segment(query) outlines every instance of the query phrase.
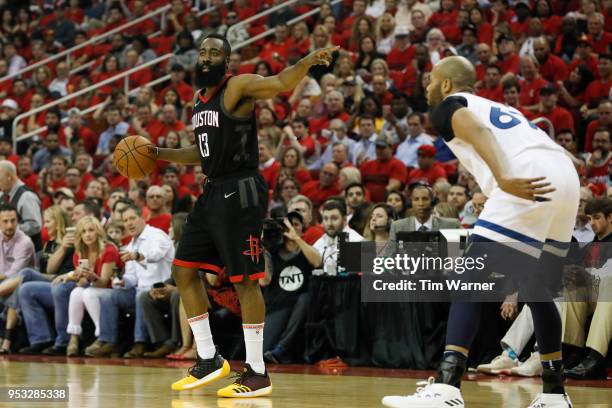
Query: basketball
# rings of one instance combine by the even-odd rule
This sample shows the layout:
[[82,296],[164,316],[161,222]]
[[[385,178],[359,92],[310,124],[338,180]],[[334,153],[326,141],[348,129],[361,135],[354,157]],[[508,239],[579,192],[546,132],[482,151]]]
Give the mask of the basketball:
[[154,144],[147,138],[140,136],[127,136],[118,143],[113,154],[113,163],[120,174],[131,179],[141,179],[149,175],[156,165],[156,158]]

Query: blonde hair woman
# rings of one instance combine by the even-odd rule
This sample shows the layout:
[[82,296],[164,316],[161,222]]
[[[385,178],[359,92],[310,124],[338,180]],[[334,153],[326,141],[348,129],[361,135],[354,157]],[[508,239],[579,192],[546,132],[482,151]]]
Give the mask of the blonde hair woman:
[[[68,285],[72,283],[75,287],[69,292],[67,333],[71,335],[67,350],[67,356],[73,356],[78,355],[79,345],[79,337],[82,332],[81,324],[86,309],[95,324],[97,336],[99,329],[100,314],[99,297],[109,291],[114,267],[123,267],[117,247],[108,240],[105,232],[99,220],[91,216],[81,218],[76,227],[75,242],[75,252],[73,259],[75,270],[56,279],[57,283],[64,285]],[[59,301],[66,302],[65,298],[56,298],[54,293],[54,301],[57,310]]]
[[377,43],[377,51],[382,54],[387,55],[391,50],[393,46],[395,39],[394,33],[396,25],[395,18],[391,13],[385,12],[380,18],[377,22],[375,31]]

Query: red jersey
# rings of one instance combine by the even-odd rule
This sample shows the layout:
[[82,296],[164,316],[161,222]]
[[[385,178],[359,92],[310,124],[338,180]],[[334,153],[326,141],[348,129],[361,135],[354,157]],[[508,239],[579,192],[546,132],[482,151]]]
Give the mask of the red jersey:
[[365,186],[371,193],[371,198],[373,202],[383,202],[386,194],[386,188],[390,179],[395,179],[403,183],[406,178],[407,169],[403,162],[396,158],[392,158],[386,161],[374,160],[367,161],[360,166],[360,170],[362,175],[362,179]]

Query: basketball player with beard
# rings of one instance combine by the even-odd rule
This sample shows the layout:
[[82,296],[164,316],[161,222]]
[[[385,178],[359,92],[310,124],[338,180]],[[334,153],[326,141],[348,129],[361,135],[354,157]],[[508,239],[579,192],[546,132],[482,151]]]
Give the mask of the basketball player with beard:
[[[519,299],[530,306],[543,370],[543,390],[528,408],[572,408],[571,401],[565,393],[561,348],[561,319],[552,299],[557,289],[545,284],[552,274],[560,275],[563,259],[569,247],[579,202],[579,179],[573,164],[565,151],[516,109],[473,94],[476,75],[473,65],[464,57],[446,57],[436,64],[431,73],[431,82],[427,89],[427,97],[430,108],[430,121],[459,160],[476,179],[488,199],[474,227],[466,254],[470,258],[487,257],[483,273],[467,270],[461,279],[479,281],[492,270],[517,281],[519,289]],[[397,408],[457,408],[465,407],[460,388],[470,347],[478,332],[483,304],[464,297],[452,304],[449,313],[445,349],[436,379],[432,378],[412,396],[385,396],[382,401],[385,406]]]
[[280,93],[290,91],[305,77],[313,65],[330,65],[335,47],[316,50],[279,74],[265,78],[255,74],[227,75],[231,49],[229,42],[221,35],[211,34],[201,41],[195,73],[196,84],[199,88],[193,110],[192,123],[197,143],[189,148],[175,149],[153,147],[158,160],[192,165],[199,164],[207,178],[204,188],[186,222],[177,250],[172,269],[197,346],[197,360],[186,377],[172,384],[172,390],[191,390],[228,376],[230,369],[229,363],[220,355],[212,339],[207,310],[210,304],[197,271],[202,270],[217,273],[225,266],[238,295],[241,307],[246,351],[246,365],[233,384],[217,391],[219,397],[256,397],[272,393],[272,385],[263,361],[263,339],[265,304],[257,280],[265,276],[263,249],[260,240],[268,198],[268,188],[258,171],[258,151],[257,128],[254,110],[255,100],[273,98]]

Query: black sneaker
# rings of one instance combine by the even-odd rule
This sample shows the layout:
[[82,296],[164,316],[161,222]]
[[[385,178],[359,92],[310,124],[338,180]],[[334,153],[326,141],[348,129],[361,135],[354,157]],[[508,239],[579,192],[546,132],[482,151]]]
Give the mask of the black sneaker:
[[214,357],[210,359],[203,359],[198,355],[195,365],[190,368],[186,377],[172,384],[172,389],[178,391],[195,389],[211,383],[219,379],[227,377],[231,371],[229,363],[219,354],[217,349]]
[[54,356],[65,356],[66,354],[66,346],[57,346],[53,345],[53,346],[45,348],[42,352],[43,355]]
[[17,352],[20,354],[41,354],[43,350],[44,350],[49,347],[53,346],[54,342],[50,341],[51,342],[46,342],[33,344],[27,347],[22,348]]
[[239,373],[235,376],[236,380],[230,385],[219,390],[216,394],[220,397],[237,398],[246,398],[264,396],[271,394],[272,390],[272,386],[271,381],[267,373],[267,371],[263,374],[256,373],[249,364],[245,364],[243,372]]

